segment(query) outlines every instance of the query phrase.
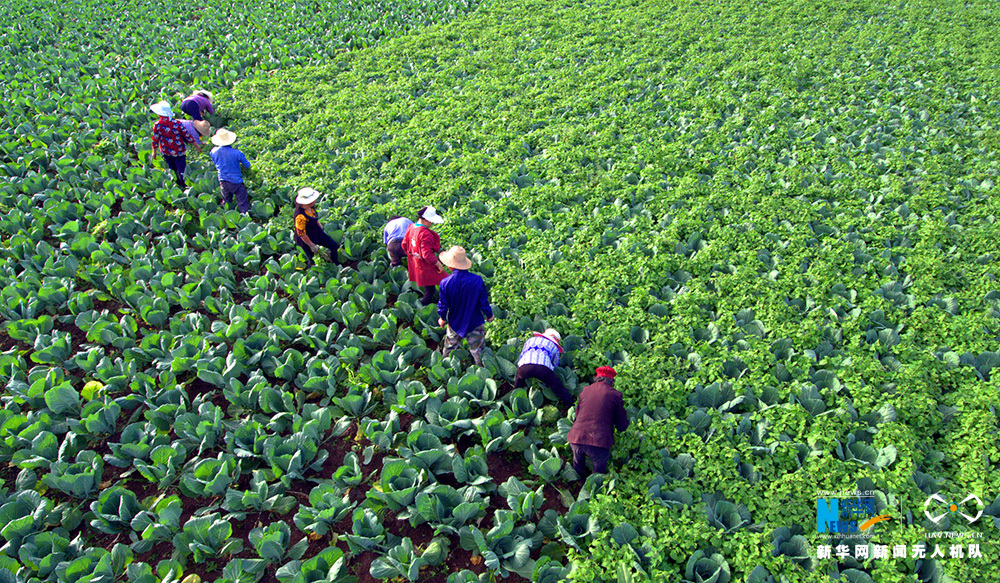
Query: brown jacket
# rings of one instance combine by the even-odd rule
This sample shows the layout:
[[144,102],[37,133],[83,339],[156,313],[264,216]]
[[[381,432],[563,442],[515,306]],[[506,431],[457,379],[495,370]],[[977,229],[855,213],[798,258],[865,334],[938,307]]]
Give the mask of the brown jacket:
[[599,381],[585,387],[579,395],[574,423],[567,437],[569,444],[586,445],[610,449],[614,442],[614,430],[623,431],[630,425],[624,408],[622,393],[603,381]]

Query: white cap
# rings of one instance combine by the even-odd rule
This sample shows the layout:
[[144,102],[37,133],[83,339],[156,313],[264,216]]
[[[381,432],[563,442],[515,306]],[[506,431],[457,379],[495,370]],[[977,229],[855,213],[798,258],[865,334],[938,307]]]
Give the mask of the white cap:
[[428,206],[424,211],[420,218],[434,224],[440,224],[444,222],[444,219],[439,215],[434,207]]

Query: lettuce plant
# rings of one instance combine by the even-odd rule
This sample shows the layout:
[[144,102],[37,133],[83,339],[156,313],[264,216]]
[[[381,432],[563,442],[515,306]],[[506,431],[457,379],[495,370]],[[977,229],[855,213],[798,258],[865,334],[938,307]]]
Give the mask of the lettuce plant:
[[414,468],[406,461],[401,459],[385,458],[380,475],[379,488],[370,490],[368,496],[383,501],[392,511],[399,511],[412,506],[417,495],[427,482],[427,470]]
[[97,454],[89,450],[84,450],[77,454],[74,463],[60,460],[52,463],[49,471],[41,480],[47,485],[77,499],[87,500],[97,493],[103,471],[104,462]]
[[347,516],[356,503],[351,501],[345,489],[331,482],[325,482],[314,486],[309,495],[309,505],[301,504],[294,518],[295,525],[301,530],[321,535],[325,535],[333,525],[337,524]]
[[190,553],[195,563],[201,563],[212,557],[239,553],[243,547],[242,539],[232,539],[232,527],[229,521],[221,518],[219,513],[212,513],[207,515],[194,517],[187,521],[180,532],[173,539],[173,545],[179,552],[186,555]]
[[391,579],[400,578],[413,582],[419,580],[420,569],[425,566],[435,566],[443,563],[448,554],[448,540],[443,537],[438,537],[431,540],[423,551],[415,548],[410,538],[406,537],[398,544],[389,549],[386,554],[376,559],[371,563],[370,572],[371,576],[377,579]]
[[239,473],[239,463],[232,454],[220,453],[217,458],[203,459],[195,462],[190,471],[186,471],[181,477],[179,486],[182,493],[187,496],[196,497],[205,497],[222,495]]
[[[352,552],[357,554],[366,551],[381,550],[387,539],[386,532],[381,520],[370,508],[358,508],[353,515],[351,534],[344,535]],[[388,534],[390,539],[396,538],[392,535]]]
[[279,515],[289,513],[296,506],[296,499],[292,496],[285,495],[286,488],[283,483],[268,484],[264,470],[253,470],[248,491],[239,491],[231,488],[226,491],[225,500],[222,505],[223,509],[234,513],[238,518],[248,512],[272,512]]
[[137,499],[135,494],[124,487],[117,486],[102,491],[98,499],[89,506],[95,518],[90,523],[93,528],[108,534],[130,533],[132,531],[131,524],[133,520],[144,508]]
[[444,533],[457,534],[460,528],[468,522],[484,513],[487,503],[480,495],[479,491],[475,488],[467,486],[459,490],[445,484],[433,484],[416,495],[414,505],[416,510],[410,514],[410,520],[412,527],[428,522],[434,529],[436,534]]
[[181,502],[178,496],[174,495],[159,500],[151,510],[144,510],[135,515],[130,524],[132,530],[140,533],[140,539],[131,545],[136,552],[142,553],[147,552],[157,543],[172,541],[180,530]]
[[530,559],[531,550],[542,542],[541,532],[536,534],[534,525],[530,524],[515,528],[514,512],[499,510],[494,515],[494,527],[485,532],[476,527],[466,526],[460,532],[460,544],[464,549],[474,551],[484,559],[484,564],[496,574],[505,578],[513,572],[525,577],[530,576],[534,569],[534,561]]
[[708,552],[698,549],[689,559],[686,565],[683,579],[684,583],[729,583],[732,579],[728,562],[722,555],[713,551]]
[[251,545],[262,559],[271,563],[276,563],[286,559],[296,560],[302,557],[309,544],[309,537],[303,537],[295,545],[290,545],[291,533],[289,526],[285,522],[279,521],[271,524],[266,527],[253,528],[248,535],[248,539]]
[[508,505],[513,512],[515,521],[526,520],[530,521],[541,508],[545,500],[543,492],[544,486],[539,486],[536,490],[532,490],[517,478],[512,476],[498,487],[498,493],[505,498]]

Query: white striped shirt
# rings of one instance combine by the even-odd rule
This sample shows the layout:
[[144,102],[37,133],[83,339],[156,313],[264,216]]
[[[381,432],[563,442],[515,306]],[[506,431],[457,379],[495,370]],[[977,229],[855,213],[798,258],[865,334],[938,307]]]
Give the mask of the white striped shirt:
[[516,366],[531,364],[542,365],[553,370],[558,366],[559,358],[559,348],[557,344],[549,338],[541,336],[534,336],[525,342],[519,359]]

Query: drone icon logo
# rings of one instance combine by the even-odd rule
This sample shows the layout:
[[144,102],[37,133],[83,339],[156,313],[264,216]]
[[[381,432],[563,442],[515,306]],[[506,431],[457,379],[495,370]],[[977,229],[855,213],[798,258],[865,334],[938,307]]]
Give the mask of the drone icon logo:
[[[985,505],[979,497],[971,493],[967,497],[957,504],[953,502],[949,502],[938,494],[934,494],[927,498],[924,504],[924,512],[926,517],[937,525],[949,514],[958,514],[967,520],[970,524],[973,523],[981,517],[985,509]],[[969,501],[975,501],[978,508],[978,512],[974,517],[961,511],[962,506]],[[942,505],[946,507],[947,511],[933,516],[929,510],[931,506],[937,507]]]

